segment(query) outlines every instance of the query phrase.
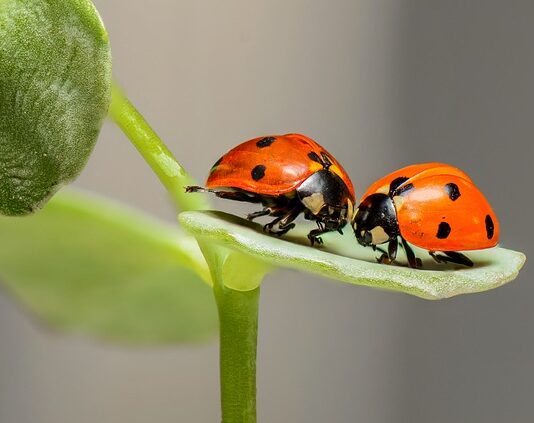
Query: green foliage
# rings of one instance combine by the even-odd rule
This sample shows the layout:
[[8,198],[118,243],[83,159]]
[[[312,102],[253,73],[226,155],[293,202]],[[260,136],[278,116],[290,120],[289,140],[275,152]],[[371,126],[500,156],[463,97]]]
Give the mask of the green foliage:
[[105,201],[77,193],[58,193],[40,213],[29,217],[17,218],[0,217],[0,278],[16,298],[32,312],[54,328],[92,335],[118,342],[141,344],[154,344],[204,340],[216,332],[217,314],[207,268],[194,239],[185,235],[172,226],[168,226]]
[[87,161],[96,140],[109,105],[111,86],[111,59],[108,35],[93,4],[87,0],[46,1],[42,0],[1,0],[0,5],[0,215],[23,215],[35,211],[59,188],[76,177]]
[[[525,261],[525,255],[514,251],[498,248],[468,253],[476,264],[473,268],[452,267],[425,261],[424,266],[434,270],[417,270],[399,266],[391,266],[375,263],[373,249],[361,247],[356,241],[350,229],[346,227],[344,236],[334,233],[326,234],[323,238],[328,249],[324,248],[312,248],[308,245],[304,227],[290,232],[289,238],[292,242],[262,234],[261,226],[222,212],[195,211],[182,213],[179,217],[181,224],[203,241],[208,239],[252,259],[266,262],[273,266],[294,268],[318,274],[333,279],[349,283],[402,292],[428,299],[440,299],[467,293],[479,292],[498,287],[514,279]],[[254,282],[248,287],[241,285],[241,290],[254,289],[258,285]],[[425,252],[417,250],[419,257],[424,258]],[[265,271],[258,267],[258,274]]]

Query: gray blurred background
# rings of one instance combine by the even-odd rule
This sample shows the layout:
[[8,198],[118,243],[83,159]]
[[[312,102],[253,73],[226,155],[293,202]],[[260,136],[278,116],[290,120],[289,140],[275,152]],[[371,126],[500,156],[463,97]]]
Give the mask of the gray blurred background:
[[[97,0],[98,7],[111,35],[115,73],[133,100],[186,167],[201,180],[218,156],[239,142],[267,133],[302,132],[316,139],[344,163],[360,195],[373,180],[408,163],[435,160],[453,163],[467,171],[489,198],[502,222],[502,245],[523,251],[532,258],[532,207],[534,111],[534,1],[492,1],[338,0],[329,2],[291,0],[245,1]],[[284,270],[266,279],[261,300],[258,384],[260,422],[532,422],[534,415],[534,287],[529,264],[514,283],[494,291],[436,302],[330,282],[313,276]],[[136,423],[215,422],[219,420],[217,344],[196,347],[131,350],[78,338],[63,338],[40,329],[6,297],[0,297],[0,423]],[[77,184],[142,208],[170,221],[175,218],[162,187],[122,134],[107,123],[93,157]]]

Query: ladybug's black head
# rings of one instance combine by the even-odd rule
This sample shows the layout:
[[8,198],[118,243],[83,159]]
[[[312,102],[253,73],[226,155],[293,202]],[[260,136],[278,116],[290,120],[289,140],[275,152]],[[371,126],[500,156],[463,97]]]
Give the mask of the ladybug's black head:
[[351,217],[353,209],[353,198],[346,185],[340,177],[327,169],[323,169],[313,174],[300,185],[297,189],[298,198],[307,209],[307,214],[323,224],[327,230],[336,230],[342,227]]
[[394,205],[390,197],[384,194],[377,193],[369,196],[364,199],[359,206],[353,220],[353,227],[357,240],[361,245],[366,246],[382,244],[394,239],[399,235],[398,225]]

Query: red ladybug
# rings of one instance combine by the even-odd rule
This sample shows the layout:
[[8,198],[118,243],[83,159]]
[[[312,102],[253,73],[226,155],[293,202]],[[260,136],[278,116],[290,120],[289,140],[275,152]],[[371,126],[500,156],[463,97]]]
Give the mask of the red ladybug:
[[207,191],[215,193],[218,197],[254,203],[261,203],[264,209],[246,216],[250,220],[264,215],[274,216],[274,220],[264,226],[264,231],[277,235],[285,234],[296,225],[292,222],[303,212],[306,219],[316,221],[318,228],[309,232],[308,237],[312,244],[321,242],[320,234],[330,231],[339,231],[352,216],[355,199],[354,189],[348,175],[335,158],[312,139],[300,134],[288,134],[260,137],[244,142],[228,152],[213,165],[205,187],[192,186],[186,187],[187,192]]
[[388,248],[377,261],[384,263],[390,263],[396,259],[399,238],[405,250],[410,267],[421,267],[421,260],[416,257],[408,242],[429,251],[430,255],[438,262],[449,262],[473,267],[473,261],[457,251],[491,248],[496,245],[499,239],[499,223],[489,203],[467,174],[455,167],[440,163],[425,163],[405,167],[388,175],[374,183],[365,194],[354,216],[353,227],[357,240],[361,245],[370,246],[376,249],[377,245],[387,243]]

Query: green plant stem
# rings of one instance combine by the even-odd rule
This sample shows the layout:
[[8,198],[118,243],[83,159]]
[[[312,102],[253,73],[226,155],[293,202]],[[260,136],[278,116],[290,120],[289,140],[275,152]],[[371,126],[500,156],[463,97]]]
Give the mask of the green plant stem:
[[[210,243],[201,245],[204,255],[208,261],[214,281],[214,291],[219,313],[220,329],[220,366],[222,423],[256,423],[256,361],[259,288],[248,291],[238,291],[225,286],[222,280],[223,276],[224,263],[227,257]],[[163,183],[178,208],[185,210],[207,209],[209,205],[205,197],[200,194],[185,194],[184,186],[195,184],[167,147],[123,93],[118,86],[114,84],[109,114],[111,118],[123,131]]]
[[115,83],[112,90],[112,99],[109,112],[110,117],[121,129],[133,144],[161,181],[166,188],[178,209],[184,210],[197,210],[209,208],[207,198],[202,194],[185,194],[185,186],[195,184],[195,182],[187,173],[164,143]]
[[219,285],[215,284],[215,294],[219,311],[220,331],[220,370],[222,419],[222,423],[256,423],[256,359],[258,312],[260,288],[259,287],[251,291],[238,291]]

